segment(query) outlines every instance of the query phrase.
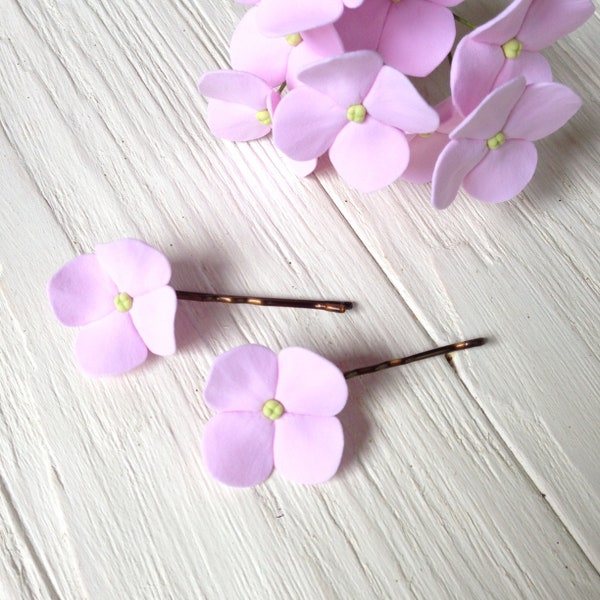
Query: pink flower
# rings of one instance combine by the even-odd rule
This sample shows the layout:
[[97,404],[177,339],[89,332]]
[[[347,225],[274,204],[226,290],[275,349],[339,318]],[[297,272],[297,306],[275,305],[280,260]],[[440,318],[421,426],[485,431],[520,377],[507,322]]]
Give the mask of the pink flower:
[[407,78],[397,70],[384,65],[380,55],[371,51],[358,51],[331,58],[306,68],[298,76],[303,85],[289,92],[281,101],[274,116],[274,141],[278,148],[294,160],[307,160],[319,157],[327,151],[333,165],[344,179],[361,191],[372,191],[387,185],[399,177],[407,166],[409,158],[409,148],[405,133],[424,133],[434,131],[439,123],[439,116],[422,98]]
[[454,55],[451,72],[451,85],[454,102],[463,115],[469,114],[491,90],[518,76],[525,76],[527,83],[547,82],[552,80],[551,68],[547,61],[539,52],[563,36],[573,31],[587,20],[595,12],[591,0],[516,0],[495,18],[476,29],[461,40]]
[[144,362],[149,351],[159,355],[168,355],[175,352],[174,321],[177,300],[175,291],[167,285],[172,273],[167,257],[139,240],[125,239],[111,243],[96,246],[94,254],[86,254],[70,261],[53,276],[48,287],[49,300],[56,316],[64,325],[81,327],[76,343],[76,356],[83,371],[95,376],[116,375],[130,370]]
[[262,0],[258,6],[257,18],[259,27],[266,35],[275,36],[282,36],[302,32],[332,23],[338,19],[344,10],[344,7],[354,8],[362,4],[363,0]]
[[253,74],[239,71],[215,71],[204,74],[199,81],[198,88],[201,93],[210,99],[208,107],[208,124],[211,131],[216,136],[233,141],[247,141],[265,136],[271,131],[272,116],[281,96],[261,79]]
[[232,36],[230,50],[232,68],[238,71],[245,71],[256,75],[272,87],[279,86],[285,81],[290,89],[297,85],[296,74],[303,68],[311,63],[342,53],[344,48],[335,29],[331,24],[304,32],[282,37],[267,37],[259,29],[257,23],[257,8],[252,8],[245,14]]
[[335,25],[342,39],[346,51],[351,51],[365,49],[376,50],[382,55],[385,63],[397,69],[406,75],[423,76],[427,75],[444,60],[450,51],[455,38],[456,31],[453,13],[446,7],[458,4],[461,0],[366,0],[357,10],[346,10]]
[[537,152],[533,142],[554,132],[567,122],[581,106],[581,99],[569,88],[560,84],[546,83],[527,85],[523,77],[519,77],[494,90],[450,135],[451,140],[440,155],[433,174],[432,203],[435,208],[442,209],[450,205],[455,197],[461,184],[468,193],[484,202],[495,203],[509,200],[522,191],[533,175],[537,161]]
[[204,459],[210,474],[225,484],[240,487],[257,485],[269,477],[274,467],[285,477],[298,483],[315,484],[329,480],[338,469],[343,450],[344,441],[341,423],[335,416],[345,406],[348,391],[344,374],[334,365],[322,357],[302,348],[293,347],[285,349],[277,355],[267,348],[257,345],[246,345],[234,349],[217,358],[208,377],[205,393],[206,404],[219,413],[207,423],[204,433]]

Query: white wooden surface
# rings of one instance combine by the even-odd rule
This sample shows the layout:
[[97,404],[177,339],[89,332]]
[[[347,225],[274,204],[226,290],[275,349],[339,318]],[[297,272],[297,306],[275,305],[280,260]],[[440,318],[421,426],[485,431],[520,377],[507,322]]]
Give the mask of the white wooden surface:
[[[1,0],[0,5],[0,330],[0,599],[143,599],[600,598],[600,425],[599,268],[598,17],[548,51],[557,79],[576,88],[585,106],[563,130],[539,144],[540,166],[533,182],[515,202],[488,207],[462,196],[448,212],[436,213],[428,207],[428,188],[402,184],[368,197],[348,190],[331,170],[301,181],[286,172],[269,140],[240,146],[211,138],[204,120],[205,102],[194,90],[200,72],[227,66],[226,43],[244,8],[222,0],[121,1],[91,0]],[[442,358],[351,381],[349,405],[342,414],[348,442],[341,470],[333,481],[317,487],[296,486],[276,476],[252,490],[232,490],[208,478],[198,447],[209,412],[201,400],[206,373],[215,355],[244,342],[262,343],[276,349],[294,344],[312,348],[348,368],[481,334],[493,339],[485,348],[457,354],[451,364]],[[46,280],[65,262],[101,242],[136,236],[164,250],[173,263],[175,286],[221,292],[350,298],[358,308],[343,316],[279,309],[181,304],[177,322],[179,349],[174,357],[150,360],[143,368],[119,378],[92,380],[79,373],[71,356],[75,332],[56,323],[46,302]],[[460,10],[477,22],[499,11],[507,2],[469,0]]]

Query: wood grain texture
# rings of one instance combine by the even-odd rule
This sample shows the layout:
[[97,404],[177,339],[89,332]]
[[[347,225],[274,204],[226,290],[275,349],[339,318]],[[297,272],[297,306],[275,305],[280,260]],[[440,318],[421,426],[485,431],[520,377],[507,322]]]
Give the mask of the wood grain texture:
[[[548,51],[557,79],[577,89],[585,105],[567,127],[539,144],[540,164],[535,179],[517,200],[500,206],[484,206],[462,195],[451,209],[438,214],[428,207],[428,188],[400,184],[368,197],[349,190],[330,169],[301,181],[289,174],[268,139],[240,146],[213,139],[204,123],[205,103],[194,89],[199,73],[227,66],[226,43],[244,7],[219,0],[175,0],[163,3],[91,0],[4,1],[0,6],[0,205],[0,597],[9,599],[386,598],[600,598],[599,469],[600,387],[598,230],[598,77],[596,62],[600,25],[596,14],[586,26]],[[350,403],[341,415],[348,441],[339,475],[319,487],[294,486],[276,475],[252,490],[232,490],[210,479],[202,463],[199,440],[210,413],[201,400],[205,377],[215,355],[249,341],[277,348],[299,344],[316,350],[346,369],[481,334],[493,340],[482,348],[350,381]],[[172,261],[175,287],[217,292],[352,299],[358,308],[345,314],[181,303],[176,324],[179,352],[119,378],[92,380],[79,373],[71,356],[75,331],[60,326],[51,315],[44,292],[49,278],[63,263],[104,241],[136,236],[162,249]],[[499,11],[499,2],[465,2],[461,11],[481,20]]]

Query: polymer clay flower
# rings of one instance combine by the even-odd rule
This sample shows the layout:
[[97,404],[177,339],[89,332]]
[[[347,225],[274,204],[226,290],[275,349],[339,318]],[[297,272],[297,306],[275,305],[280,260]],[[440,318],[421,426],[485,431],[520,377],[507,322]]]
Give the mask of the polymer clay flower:
[[283,36],[302,32],[332,23],[338,19],[344,10],[344,7],[353,8],[361,5],[364,0],[262,0],[258,6],[257,18],[259,27],[268,36]]
[[126,239],[97,246],[94,254],[85,254],[70,261],[53,276],[48,287],[49,300],[55,314],[62,324],[81,328],[76,341],[76,356],[81,369],[94,376],[116,375],[131,370],[145,361],[149,350],[156,355],[168,355],[175,352],[174,321],[177,300],[175,291],[168,285],[171,275],[170,264],[163,254],[139,240]]
[[491,90],[518,76],[525,76],[527,83],[552,82],[552,73],[549,63],[539,52],[584,23],[595,11],[591,0],[516,0],[496,17],[464,37],[458,45],[454,54],[451,71],[451,86],[454,102],[463,115],[469,114]]
[[299,483],[312,484],[324,482],[333,476],[339,467],[344,445],[342,425],[336,416],[343,408],[347,399],[348,390],[344,374],[331,362],[306,349],[294,347],[284,349],[278,355],[269,349],[258,345],[244,345],[230,351],[217,358],[208,377],[205,393],[206,405],[219,412],[205,426],[203,446],[205,463],[212,476],[228,485],[242,487],[257,485],[267,479],[274,468],[286,478]]
[[248,72],[257,76],[273,87],[279,86],[285,81],[289,90],[297,85],[296,74],[305,66],[331,56],[343,53],[343,45],[333,25],[327,25],[299,33],[276,37],[269,37],[262,33],[257,24],[257,8],[251,8],[244,16],[233,34],[230,47],[231,65],[234,70]]
[[463,0],[364,0],[363,4],[355,10],[346,10],[335,24],[347,51],[366,49],[376,50],[382,55],[385,63],[407,75],[423,77],[429,74],[447,57],[454,42],[456,31],[454,17],[448,7],[458,4]]
[[210,130],[216,136],[233,141],[247,141],[260,138],[268,134],[271,130],[272,115],[280,99],[280,94],[256,75],[247,72],[222,70],[218,71],[208,72],[201,77],[198,86],[199,91],[209,99],[207,119]]
[[581,99],[569,88],[561,84],[549,83],[534,84],[527,86],[524,77],[519,77],[494,90],[450,135],[451,140],[440,155],[434,169],[432,185],[432,205],[441,210],[452,203],[461,185],[470,194],[483,202],[494,203],[509,200],[522,191],[533,175],[537,162],[537,152],[533,142],[552,133],[564,125],[581,106]]
[[356,51],[322,61],[301,71],[298,77],[302,85],[288,93],[282,100],[275,113],[273,132],[275,145],[293,160],[307,160],[316,158],[328,151],[332,164],[344,179],[361,191],[372,191],[387,185],[402,175],[409,161],[409,149],[406,133],[428,133],[438,128],[439,118],[435,110],[426,103],[405,75],[383,63],[381,56],[374,51]]

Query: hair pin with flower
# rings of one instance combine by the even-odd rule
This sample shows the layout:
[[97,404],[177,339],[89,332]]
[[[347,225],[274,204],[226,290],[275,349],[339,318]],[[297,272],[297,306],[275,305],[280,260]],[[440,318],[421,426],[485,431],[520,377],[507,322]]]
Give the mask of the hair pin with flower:
[[227,295],[175,290],[170,286],[171,268],[169,261],[160,251],[139,240],[124,239],[119,241],[96,245],[94,254],[85,254],[69,261],[51,278],[48,288],[50,304],[58,320],[66,326],[80,327],[75,346],[76,358],[82,370],[94,376],[117,375],[133,369],[145,361],[149,353],[164,356],[175,353],[174,321],[178,300],[279,307],[306,308],[342,313],[353,307],[350,301],[304,300]]
[[343,372],[329,360],[309,350],[298,347],[285,348],[278,354],[263,346],[250,344],[235,348],[218,357],[211,368],[205,388],[205,402],[218,413],[210,419],[205,428],[203,446],[204,461],[210,474],[222,483],[236,487],[254,486],[266,480],[274,469],[287,479],[301,484],[317,484],[328,480],[338,471],[344,446],[344,436],[341,423],[336,415],[344,408],[348,395],[347,379],[438,356],[483,345],[485,338],[475,338],[440,347],[413,355]]
[[[210,71],[201,77],[198,90],[209,99],[207,121],[213,134],[232,141],[248,141],[273,133],[273,141],[299,176],[312,173],[320,157],[327,153],[334,168],[350,185],[363,192],[378,190],[401,178],[414,183],[432,182],[432,205],[443,209],[453,201],[460,187],[482,202],[494,203],[509,200],[521,192],[534,175],[538,156],[533,142],[547,136],[563,126],[581,106],[581,100],[570,88],[554,82],[550,65],[540,52],[581,25],[595,12],[592,0],[516,0],[489,22],[477,26],[451,11],[461,0],[325,0],[305,2],[293,0],[237,0],[250,6],[233,34],[230,49],[231,70]],[[447,58],[451,60],[447,99],[431,107],[407,77],[425,78]],[[456,21],[472,31],[460,40],[452,57],[450,52],[457,38]]]

